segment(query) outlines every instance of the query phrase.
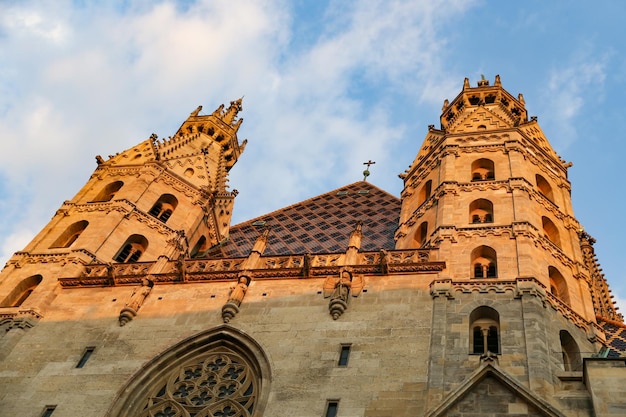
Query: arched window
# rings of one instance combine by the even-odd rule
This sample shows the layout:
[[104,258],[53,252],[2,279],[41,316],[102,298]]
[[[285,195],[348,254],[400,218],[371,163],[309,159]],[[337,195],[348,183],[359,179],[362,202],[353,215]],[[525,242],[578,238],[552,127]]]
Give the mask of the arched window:
[[123,181],[116,181],[111,183],[104,187],[94,200],[91,202],[106,202],[112,200],[116,193],[120,190],[123,185]]
[[426,222],[422,222],[416,231],[415,235],[415,239],[414,239],[417,247],[421,247],[425,245],[427,241],[428,235],[428,223]]
[[490,247],[486,246],[479,246],[473,250],[471,254],[472,276],[474,278],[497,278],[497,258],[496,251]]
[[206,249],[206,237],[202,236],[198,241],[191,252],[190,257],[196,257],[200,252],[204,252]]
[[37,286],[41,283],[42,279],[42,275],[35,275],[27,278],[21,281],[9,294],[0,304],[0,307],[17,307],[21,306],[23,302],[27,299]]
[[540,193],[553,203],[554,203],[554,198],[552,188],[546,179],[542,176],[538,174],[536,174],[536,181],[537,187]]
[[568,331],[561,330],[559,334],[560,338],[562,353],[563,357],[564,371],[582,371],[582,362],[579,348],[577,344]]
[[554,223],[547,217],[543,216],[542,219],[542,224],[544,236],[548,239],[554,244],[561,249],[561,244],[558,229]]
[[472,202],[469,207],[470,223],[493,223],[493,206],[492,202],[486,199],[477,199]]
[[50,247],[53,248],[66,248],[72,245],[80,235],[85,229],[90,222],[84,220],[72,224],[60,235]]
[[137,262],[140,257],[146,250],[148,246],[148,241],[144,236],[135,234],[130,236],[125,243],[118,252],[113,258],[117,262],[122,263],[126,263]]
[[470,353],[475,354],[487,354],[488,352],[496,354],[500,354],[500,348],[499,335],[500,331],[499,326],[499,313],[493,308],[486,306],[482,306],[475,309],[470,315]]
[[149,214],[165,223],[169,219],[173,212],[176,208],[178,204],[178,200],[174,196],[170,194],[163,194],[153,206],[150,210]]
[[570,307],[570,301],[568,287],[565,279],[559,271],[550,265],[549,269],[550,291],[551,293],[562,301]]
[[419,204],[421,204],[427,200],[431,195],[432,189],[432,180],[428,180],[421,189],[419,195]]
[[482,158],[472,162],[471,169],[472,181],[480,181],[495,180],[495,175],[494,164],[492,160],[484,158]]
[[269,362],[260,345],[243,333],[228,326],[222,326],[186,339],[162,353],[142,367],[141,371],[124,386],[120,390],[115,402],[106,413],[106,417],[202,416],[241,417],[262,416],[268,399],[271,377]]

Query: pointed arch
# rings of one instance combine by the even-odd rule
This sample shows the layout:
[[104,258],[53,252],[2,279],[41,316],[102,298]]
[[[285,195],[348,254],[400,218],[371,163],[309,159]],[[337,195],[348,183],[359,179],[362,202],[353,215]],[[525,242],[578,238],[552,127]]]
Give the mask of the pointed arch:
[[432,191],[432,180],[428,180],[420,190],[419,195],[419,203],[420,205],[430,198]]
[[471,254],[472,278],[497,278],[497,255],[495,250],[488,246],[483,245],[474,249]]
[[427,241],[428,237],[428,223],[426,222],[422,222],[416,231],[414,236],[414,240],[417,247],[421,247],[425,245]]
[[81,233],[85,230],[89,223],[88,221],[84,220],[82,221],[76,222],[69,226],[55,241],[49,248],[66,248],[70,246],[77,240]]
[[542,216],[542,225],[544,236],[549,240],[555,245],[561,249],[560,235],[557,227],[547,216]]
[[547,180],[542,176],[538,174],[535,176],[537,187],[540,193],[553,203],[555,203],[552,188]]
[[562,274],[554,267],[550,266],[548,269],[550,285],[550,292],[562,301],[569,306],[571,306],[568,286],[566,281]]
[[171,216],[178,205],[178,201],[176,197],[171,194],[163,194],[157,201],[149,211],[149,214],[165,223]]
[[106,202],[112,200],[115,195],[121,188],[125,184],[121,181],[115,181],[105,186],[96,197],[91,202]]
[[488,306],[480,306],[472,311],[469,318],[470,326],[470,343],[471,349],[470,353],[475,354],[487,354],[488,352],[498,354],[500,353],[500,321],[498,311]]
[[563,358],[564,370],[567,371],[582,371],[582,361],[579,348],[576,342],[569,332],[565,330],[561,330],[559,334]]
[[476,160],[472,162],[471,169],[471,173],[472,181],[482,181],[495,180],[495,176],[494,163],[491,159],[482,158]]
[[122,263],[137,262],[143,253],[147,250],[148,244],[148,240],[144,236],[136,234],[131,235],[113,258],[117,262]]
[[188,338],[171,347],[144,365],[125,385],[118,393],[112,405],[106,413],[106,417],[146,417],[160,414],[179,416],[193,414],[198,416],[223,415],[242,417],[261,417],[268,399],[271,379],[271,373],[268,358],[259,344],[243,332],[227,325],[223,325]]
[[493,223],[493,204],[490,200],[484,199],[477,199],[470,203],[469,210],[469,219],[470,223]]
[[5,298],[0,304],[0,307],[17,307],[21,306],[23,302],[27,299],[37,286],[41,283],[42,279],[42,275],[34,275],[29,277],[22,280]]

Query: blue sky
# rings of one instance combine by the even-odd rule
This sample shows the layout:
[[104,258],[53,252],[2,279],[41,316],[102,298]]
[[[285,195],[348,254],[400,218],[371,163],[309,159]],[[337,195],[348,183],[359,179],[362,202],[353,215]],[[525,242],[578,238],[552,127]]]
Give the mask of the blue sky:
[[597,242],[596,251],[616,297],[626,301],[626,274],[620,264],[623,252],[621,238],[625,235],[623,165],[626,101],[622,97],[626,85],[625,1],[574,2],[558,1],[497,2],[460,0],[440,1],[310,1],[256,0],[224,1],[0,1],[0,211],[0,262],[22,248],[43,227],[64,200],[72,198],[96,167],[94,155],[106,156],[128,148],[156,132],[161,138],[173,134],[189,112],[201,104],[206,111],[245,95],[240,139],[249,138],[248,148],[231,173],[230,187],[238,189],[234,222],[241,221],[361,179],[364,160],[376,160],[369,181],[397,196],[403,184],[397,177],[412,161],[431,123],[437,125],[443,100],[456,97],[466,76],[474,86],[483,73],[491,81],[500,73],[504,87],[513,94],[523,93],[529,114],[536,115],[551,144],[564,159],[575,163],[569,172],[575,215]]

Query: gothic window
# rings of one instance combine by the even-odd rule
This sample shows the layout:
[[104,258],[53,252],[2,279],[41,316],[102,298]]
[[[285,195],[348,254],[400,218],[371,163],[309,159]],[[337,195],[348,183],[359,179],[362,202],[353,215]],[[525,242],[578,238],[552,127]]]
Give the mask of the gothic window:
[[494,164],[492,160],[484,158],[482,158],[472,162],[471,169],[472,181],[482,181],[495,180],[495,175]]
[[72,245],[80,235],[86,228],[89,223],[83,220],[72,224],[60,235],[50,247],[53,248],[66,248]]
[[163,194],[153,206],[149,211],[149,214],[165,223],[170,217],[176,208],[178,204],[178,200],[174,196],[170,194]]
[[23,280],[18,284],[0,304],[0,307],[17,307],[21,306],[24,301],[28,298],[37,286],[41,283],[42,279],[42,275],[34,275]]
[[558,228],[556,226],[548,217],[542,216],[542,222],[543,232],[545,237],[558,247],[560,248],[561,246]]
[[469,207],[470,221],[472,223],[493,223],[493,204],[491,201],[484,199],[477,199],[472,202]]
[[221,326],[216,329],[210,330],[188,338],[162,353],[142,368],[141,372],[120,390],[119,398],[107,412],[106,417],[186,417],[190,416],[203,417],[247,417],[263,415],[265,404],[269,395],[269,382],[271,378],[267,359],[259,345],[241,332],[228,326]]
[[97,196],[92,202],[106,202],[112,200],[116,193],[120,190],[123,185],[123,181],[116,181],[109,184],[103,188]]
[[472,276],[474,278],[497,278],[497,256],[495,250],[487,246],[481,246],[474,249],[471,254]]
[[582,371],[582,362],[579,349],[577,344],[569,332],[561,330],[559,334],[560,338],[563,361],[565,371]]
[[568,287],[564,277],[556,268],[550,266],[548,270],[549,271],[550,291],[551,293],[562,301],[570,307],[570,301]]
[[128,263],[137,262],[138,260],[148,247],[148,241],[143,235],[131,235],[113,258],[117,262],[124,263]]
[[553,203],[555,203],[552,188],[546,179],[542,176],[538,174],[536,174],[536,181],[537,187],[540,193]]
[[475,354],[487,354],[488,352],[498,354],[500,353],[499,330],[499,313],[492,307],[482,306],[475,309],[470,315],[470,353]]
[[193,248],[190,254],[190,257],[195,257],[200,253],[206,250],[206,237],[202,236],[197,242],[195,246]]
[[419,195],[419,204],[421,204],[427,200],[431,195],[432,189],[432,180],[428,180],[421,189]]
[[428,235],[428,223],[426,222],[422,222],[418,228],[415,234],[415,243],[417,247],[421,247],[425,245],[427,241]]

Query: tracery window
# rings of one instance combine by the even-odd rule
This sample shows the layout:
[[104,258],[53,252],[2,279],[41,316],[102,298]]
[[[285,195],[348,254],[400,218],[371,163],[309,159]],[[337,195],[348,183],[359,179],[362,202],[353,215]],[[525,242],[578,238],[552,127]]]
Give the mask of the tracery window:
[[116,398],[104,417],[261,417],[264,413],[269,396],[272,377],[268,359],[261,346],[246,334],[227,325],[222,325],[199,333],[181,341],[155,356],[152,360],[142,366],[140,371],[120,389]]
[[148,241],[144,236],[135,234],[136,235],[131,235],[113,258],[117,262],[124,263],[128,263],[137,262],[140,257],[147,249],[148,245]]
[[139,417],[250,417],[254,412],[258,388],[251,368],[244,358],[232,351],[223,348],[201,357],[194,358],[170,373],[165,382],[151,393],[144,409]]
[[483,181],[494,180],[495,178],[494,162],[491,159],[482,158],[472,162],[471,169],[472,181]]
[[173,195],[169,194],[163,194],[153,206],[149,211],[149,214],[165,223],[169,219],[176,208],[178,204],[178,200]]
[[470,353],[475,354],[487,354],[488,352],[498,354],[500,353],[499,330],[499,313],[493,308],[486,306],[482,306],[475,309],[470,315],[470,344],[471,348]]
[[486,199],[477,199],[472,202],[469,207],[470,222],[474,224],[479,223],[493,223],[493,203]]

